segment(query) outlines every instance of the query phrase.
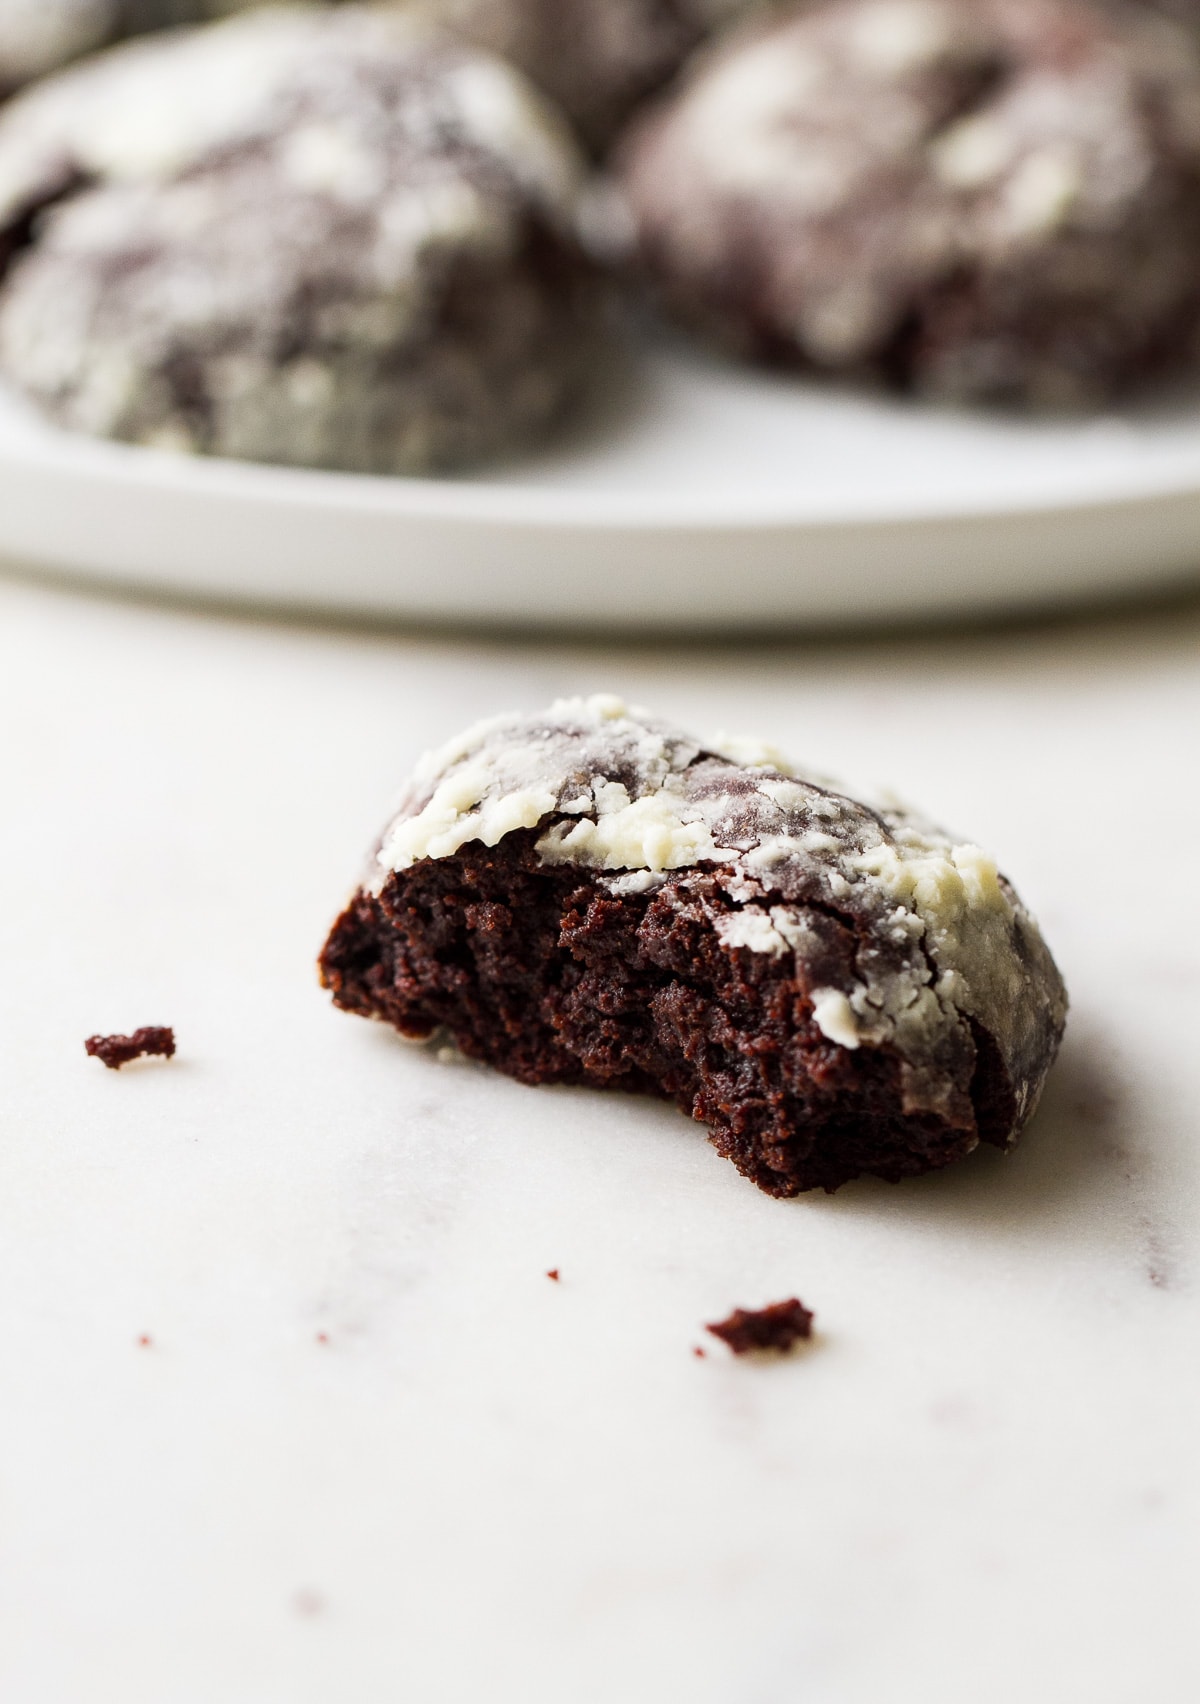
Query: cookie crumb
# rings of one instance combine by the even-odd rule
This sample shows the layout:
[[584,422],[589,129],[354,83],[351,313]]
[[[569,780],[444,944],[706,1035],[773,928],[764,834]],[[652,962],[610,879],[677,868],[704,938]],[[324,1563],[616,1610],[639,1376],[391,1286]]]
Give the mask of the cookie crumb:
[[814,1316],[796,1297],[756,1310],[735,1309],[728,1318],[718,1323],[707,1324],[705,1329],[725,1343],[735,1355],[764,1350],[787,1353],[797,1341],[811,1339]]
[[550,1269],[546,1272],[546,1277],[556,1283],[560,1281],[560,1272],[558,1268]]
[[143,1334],[137,1339],[138,1346],[142,1348],[149,1348],[153,1346],[153,1340],[151,1336],[147,1334]]
[[707,1358],[707,1353],[705,1349],[698,1345],[693,1347],[693,1355],[697,1358]]
[[173,1029],[165,1026],[146,1026],[136,1030],[130,1035],[92,1035],[85,1040],[85,1050],[89,1056],[99,1058],[108,1069],[117,1070],[131,1061],[144,1056],[173,1057],[176,1051],[176,1043]]
[[328,1334],[324,1331],[316,1333],[315,1338],[316,1343],[320,1345],[327,1346],[330,1341]]

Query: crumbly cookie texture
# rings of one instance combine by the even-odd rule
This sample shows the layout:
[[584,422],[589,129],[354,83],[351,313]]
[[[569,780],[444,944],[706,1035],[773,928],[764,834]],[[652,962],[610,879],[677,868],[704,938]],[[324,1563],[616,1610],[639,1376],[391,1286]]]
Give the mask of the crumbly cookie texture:
[[0,94],[6,94],[99,46],[114,34],[121,20],[120,0],[0,0]]
[[15,255],[0,286],[0,369],[65,426],[144,444],[262,460],[378,472],[417,472],[459,465],[523,442],[553,419],[583,382],[595,316],[595,282],[574,241],[572,223],[582,167],[562,121],[513,70],[402,16],[351,7],[322,12],[289,8],[254,12],[214,25],[131,42],[26,93],[0,115],[0,227]]
[[748,8],[752,0],[423,0],[433,14],[469,38],[511,60],[559,102],[593,151],[602,151],[639,103],[666,84],[700,42]]
[[735,1356],[759,1352],[789,1353],[796,1343],[811,1340],[814,1315],[796,1297],[758,1309],[737,1308],[723,1321],[707,1324],[705,1329],[725,1343]]
[[92,1035],[85,1040],[85,1051],[89,1056],[99,1058],[107,1069],[117,1070],[137,1059],[145,1057],[173,1058],[177,1049],[174,1031],[170,1026],[144,1026],[129,1034]]
[[381,840],[368,877],[332,936],[323,960],[325,980],[343,1006],[383,1017],[411,1035],[447,1025],[460,1047],[528,1081],[577,1080],[667,1092],[710,1127],[717,1146],[771,1193],[838,1184],[863,1171],[894,1178],[947,1163],[982,1140],[1008,1145],[1031,1114],[1066,1021],[1063,984],[1034,922],[987,854],[897,809],[873,809],[741,742],[729,756],[610,697],[560,701],[541,717],[502,717],[479,725],[422,761]]
[[738,352],[822,370],[870,376],[952,399],[992,399],[1054,407],[1088,405],[1193,357],[1200,300],[1200,60],[1193,39],[1159,17],[1072,0],[835,0],[755,25],[703,58],[678,94],[636,128],[623,147],[623,182],[647,272],[679,315]]

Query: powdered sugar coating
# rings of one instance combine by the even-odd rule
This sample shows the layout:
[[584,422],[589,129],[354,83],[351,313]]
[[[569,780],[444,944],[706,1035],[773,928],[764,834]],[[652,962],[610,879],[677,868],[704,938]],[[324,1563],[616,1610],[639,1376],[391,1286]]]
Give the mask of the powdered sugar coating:
[[552,418],[581,380],[591,283],[570,230],[581,165],[561,124],[517,75],[494,59],[431,34],[403,16],[346,7],[335,11],[267,10],[192,32],[133,42],[24,95],[0,117],[0,221],[16,225],[29,209],[47,206],[0,290],[0,360],[7,375],[68,426],[143,443],[267,460],[385,472],[422,471],[471,460],[525,438]]
[[[723,901],[707,918],[730,950],[793,956],[823,1033],[842,1048],[890,1047],[902,1057],[909,1108],[944,1111],[950,1091],[945,1061],[958,1051],[966,1025],[975,1022],[995,1041],[1014,1089],[1017,1129],[1031,1110],[1065,1018],[1065,990],[1035,923],[987,855],[900,810],[876,810],[780,765],[745,766],[613,697],[561,700],[540,717],[499,717],[479,725],[422,761],[380,845],[370,886],[379,893],[390,875],[424,859],[450,856],[471,841],[493,846],[517,830],[537,830],[536,852],[547,866],[575,865],[599,875],[615,893],[670,891],[675,903],[705,910],[704,885],[686,880],[692,872],[715,880]],[[853,918],[863,938],[853,976],[837,987],[822,979],[821,930],[829,915]]]
[[1068,0],[836,0],[759,25],[707,56],[674,101],[645,123],[626,148],[624,180],[647,266],[677,310],[737,349],[831,369],[873,373],[951,397],[994,397],[1061,406],[1091,401],[1187,353],[1200,305],[1200,60],[1191,39],[1160,19]]
[[[444,42],[404,12],[349,6],[326,13],[299,6],[268,6],[208,27],[130,42],[25,94],[0,119],[0,222],[34,199],[51,163],[67,157],[78,173],[109,183],[163,181],[224,151],[270,140],[294,123],[297,110],[311,106],[327,122],[354,128],[356,101],[371,98],[364,70],[371,60],[410,65],[411,97],[394,117],[413,149],[429,149],[442,134],[497,160],[547,212],[569,216],[581,167],[553,110],[494,59]],[[361,130],[378,114],[359,114]]]

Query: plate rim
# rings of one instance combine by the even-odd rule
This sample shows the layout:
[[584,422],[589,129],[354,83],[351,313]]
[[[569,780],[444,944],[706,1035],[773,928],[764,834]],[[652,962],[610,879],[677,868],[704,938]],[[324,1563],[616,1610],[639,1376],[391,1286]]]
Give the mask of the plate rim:
[[1104,490],[1098,490],[1095,472],[1065,476],[1059,488],[977,494],[967,485],[935,502],[920,493],[907,503],[897,491],[825,498],[811,491],[785,495],[758,491],[746,494],[575,488],[474,477],[376,475],[235,460],[98,439],[32,419],[27,435],[0,436],[0,475],[26,471],[190,498],[204,496],[262,504],[362,513],[365,509],[397,519],[485,526],[520,526],[535,532],[573,526],[595,532],[699,533],[804,531],[1006,519],[1100,512],[1156,501],[1200,497],[1200,443],[1168,451],[1172,465],[1106,470]]

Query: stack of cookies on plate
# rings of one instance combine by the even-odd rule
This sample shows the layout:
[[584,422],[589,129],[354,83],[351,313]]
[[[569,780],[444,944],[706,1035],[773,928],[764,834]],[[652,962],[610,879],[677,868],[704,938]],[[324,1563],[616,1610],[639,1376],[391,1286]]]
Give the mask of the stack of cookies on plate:
[[425,473],[475,465],[547,437],[580,401],[628,325],[613,303],[638,301],[731,356],[952,401],[1077,410],[1190,374],[1200,353],[1200,29],[1200,4],[1176,0],[815,0],[770,7],[739,0],[411,0],[411,4],[248,8],[229,0],[0,0],[0,328],[0,375],[54,421],[73,430],[159,448],[373,473]]

